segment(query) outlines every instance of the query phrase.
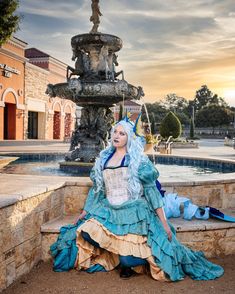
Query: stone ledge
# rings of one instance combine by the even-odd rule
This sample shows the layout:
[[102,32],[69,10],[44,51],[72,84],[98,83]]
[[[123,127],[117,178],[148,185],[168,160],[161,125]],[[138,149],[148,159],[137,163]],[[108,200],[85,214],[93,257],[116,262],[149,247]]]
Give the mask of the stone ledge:
[[19,157],[14,157],[0,156],[0,169],[7,165],[13,161],[17,160]]
[[171,147],[175,149],[178,148],[182,149],[185,148],[197,148],[199,147],[199,143],[193,142],[189,142],[189,141],[187,142],[173,142],[171,146]]
[[[223,174],[217,174],[212,178],[203,180],[189,181],[191,180],[185,181],[182,177],[182,180],[179,179],[178,181],[171,181],[171,179],[168,180],[164,179],[160,181],[163,187],[164,185],[165,187],[172,186],[176,186],[174,187],[181,186],[199,186],[206,185],[225,184],[233,184],[235,181],[235,173],[231,173],[225,174],[227,173]],[[160,177],[161,179],[161,174]]]
[[[2,194],[0,194],[0,208],[13,204],[19,201],[25,200],[44,193],[56,190],[65,186],[66,180],[70,180],[72,178],[60,177],[34,176],[30,175],[10,174],[0,174],[0,183]],[[76,184],[80,186],[80,181]],[[72,186],[72,181],[70,183]],[[6,203],[6,205],[3,204]]]
[[64,187],[65,186],[75,186],[88,187],[92,187],[92,182],[89,177],[75,177],[74,181],[65,181]]
[[[185,220],[182,218],[171,218],[170,221],[172,225],[173,225],[177,232],[187,232],[200,231],[219,230],[233,228],[235,228],[235,223],[227,222],[221,220],[211,218],[208,220],[198,220],[194,219],[190,221]],[[44,233],[59,233],[60,228],[68,224],[72,224],[76,217],[76,215],[68,215],[70,216],[65,216],[58,218],[46,223],[41,226],[41,232]],[[231,215],[235,215],[235,210],[227,210],[226,213]]]
[[[1,189],[0,200],[0,208],[6,207],[19,201],[25,200],[43,193],[49,192],[54,190],[55,191],[62,188],[66,188],[74,187],[74,189],[79,187],[88,188],[92,186],[91,180],[87,177],[83,178],[75,177],[54,177],[25,175],[11,174],[0,174],[0,185]],[[234,195],[235,187],[235,173],[232,173],[233,179],[221,180],[200,181],[186,182],[171,182],[161,181],[162,187],[166,189],[168,193],[177,193],[183,196],[193,195],[193,201],[195,201],[197,196],[201,199],[200,203],[194,202],[198,205],[210,205],[214,207],[221,208],[234,207],[235,201]],[[208,200],[207,199],[213,191],[213,189],[220,189],[223,194],[223,198],[226,203],[224,204],[213,203]],[[229,199],[231,206],[227,205],[226,199]],[[204,197],[202,197],[201,193],[204,193]],[[219,188],[215,186],[219,184]]]
[[41,226],[41,233],[59,233],[61,227],[69,224],[73,224],[74,220],[76,219],[76,215],[69,215],[71,216],[66,216],[60,217],[46,223]]
[[[235,228],[235,223],[223,221],[215,218],[210,218],[207,220],[200,220],[194,219],[190,221],[184,219],[180,217],[181,218],[172,218],[168,220],[172,223],[172,224],[178,233],[179,232],[208,231],[213,230],[220,230],[224,229]],[[232,216],[235,216],[235,209],[233,210],[223,210],[223,212]]]
[[19,201],[23,200],[23,196],[19,194],[12,195],[8,195],[0,194],[0,208],[3,208],[14,204]]
[[[92,185],[90,178],[86,177],[56,177],[24,175],[16,174],[0,174],[0,181],[1,191],[3,196],[11,197],[12,196],[19,195],[23,198],[17,200],[24,200],[35,196],[42,193],[68,186],[68,187],[72,186],[91,187]],[[191,187],[216,185],[229,184],[233,185],[235,182],[235,172],[230,174],[225,174],[226,179],[219,175],[220,178],[211,180],[187,181],[184,180],[180,181],[174,181],[170,180],[168,181],[160,179],[161,183],[164,188],[173,187],[177,188],[182,186],[187,187]],[[17,185],[17,189],[15,188]]]

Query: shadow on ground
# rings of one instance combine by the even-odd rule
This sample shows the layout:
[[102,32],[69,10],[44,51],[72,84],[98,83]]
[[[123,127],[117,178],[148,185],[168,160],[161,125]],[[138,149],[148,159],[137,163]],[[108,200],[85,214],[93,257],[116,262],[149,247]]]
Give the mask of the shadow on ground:
[[94,294],[103,293],[145,293],[149,294],[154,293],[169,293],[180,294],[184,293],[197,294],[205,293],[214,294],[220,293],[229,294],[233,294],[235,287],[235,255],[231,255],[223,258],[211,259],[214,262],[223,266],[225,270],[225,274],[219,279],[211,281],[194,281],[187,277],[183,281],[166,283],[156,281],[145,275],[138,275],[128,280],[123,280],[119,278],[118,271],[115,270],[111,272],[90,274],[73,270],[69,272],[59,273],[52,272],[52,262],[40,263],[28,274],[20,278],[17,282],[10,286],[7,290],[3,291],[4,294],[21,294],[19,293],[29,294],[50,293],[54,294],[67,293],[65,294],[90,293]]

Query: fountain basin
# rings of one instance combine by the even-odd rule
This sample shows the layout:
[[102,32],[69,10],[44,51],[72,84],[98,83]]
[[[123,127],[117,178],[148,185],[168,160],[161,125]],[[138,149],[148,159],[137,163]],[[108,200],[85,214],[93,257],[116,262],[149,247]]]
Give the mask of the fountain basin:
[[50,84],[48,85],[46,93],[53,97],[59,96],[58,97],[71,100],[75,103],[80,106],[92,105],[96,105],[110,107],[124,99],[126,100],[139,99],[143,94],[141,87],[136,87],[128,83],[124,80],[106,81],[95,81],[97,82],[89,81],[84,81],[77,79],[71,79],[66,83],[59,83],[54,85]]

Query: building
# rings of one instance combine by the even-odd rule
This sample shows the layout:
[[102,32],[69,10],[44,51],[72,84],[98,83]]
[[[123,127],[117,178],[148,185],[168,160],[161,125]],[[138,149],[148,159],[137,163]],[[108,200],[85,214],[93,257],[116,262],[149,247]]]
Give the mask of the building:
[[[130,101],[126,100],[124,102],[123,113],[124,116],[127,113],[131,113],[130,120],[134,121],[136,120],[138,116],[141,111],[142,106],[139,104],[131,100]],[[114,114],[114,118],[116,122],[117,121],[119,120],[120,104],[121,106],[123,103],[123,102],[119,102],[116,106],[112,107],[112,110]]]
[[32,139],[51,140],[55,139],[60,140],[66,140],[71,137],[71,134],[74,129],[76,105],[72,101],[56,97],[52,98],[45,94],[47,84],[52,83],[52,84],[65,82],[66,76],[67,65],[64,63],[35,48],[26,49],[27,44],[17,38],[13,37],[0,48],[0,65],[1,69],[0,84],[0,140],[21,140]]
[[24,85],[25,77],[25,66],[26,60],[24,54],[25,49],[28,44],[16,38],[12,38],[0,48],[0,140],[10,139],[13,140],[24,140],[24,127],[25,99],[25,89]]
[[[26,64],[25,75],[25,91],[26,99],[28,102],[28,109],[29,113],[28,118],[28,138],[35,139],[35,138],[46,139],[60,139],[58,140],[66,139],[71,137],[71,133],[74,128],[75,119],[76,105],[69,100],[57,98],[49,98],[45,93],[46,87],[48,83],[55,84],[65,82],[66,78],[67,65],[64,63],[35,48],[30,48],[25,50],[25,55],[29,62]],[[34,122],[39,123],[36,127]],[[38,130],[38,135],[36,131],[36,130]]]

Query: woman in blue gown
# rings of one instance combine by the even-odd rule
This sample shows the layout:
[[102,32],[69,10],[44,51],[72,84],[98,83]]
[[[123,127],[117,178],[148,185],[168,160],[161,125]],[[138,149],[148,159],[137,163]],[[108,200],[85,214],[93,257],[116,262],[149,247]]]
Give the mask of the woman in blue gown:
[[223,273],[223,268],[208,261],[202,252],[196,252],[184,246],[177,240],[173,226],[167,220],[164,213],[162,197],[156,186],[155,182],[159,174],[154,165],[143,152],[143,140],[135,134],[133,123],[125,119],[116,124],[113,129],[111,139],[111,145],[101,152],[90,175],[94,185],[90,190],[82,212],[77,218],[75,224],[62,227],[57,241],[51,247],[51,252],[54,259],[54,271],[66,271],[73,268],[89,272],[102,271],[110,271],[118,266],[121,268],[120,277],[128,279],[134,272],[141,273],[148,271],[154,279],[161,281],[176,281],[181,280],[187,275],[196,280],[208,280],[220,277]]

